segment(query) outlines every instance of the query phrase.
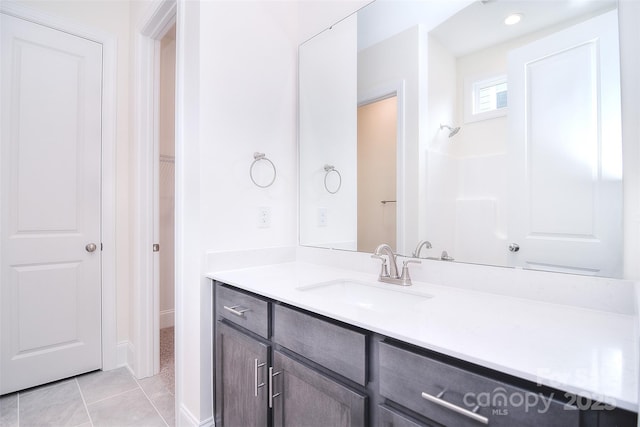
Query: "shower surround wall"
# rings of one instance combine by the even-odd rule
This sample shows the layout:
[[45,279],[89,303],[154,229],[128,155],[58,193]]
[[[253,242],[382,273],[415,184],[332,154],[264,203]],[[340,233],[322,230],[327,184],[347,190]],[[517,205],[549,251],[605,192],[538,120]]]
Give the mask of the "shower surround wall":
[[[435,257],[445,250],[452,256],[469,262],[501,265],[507,261],[504,249],[506,240],[507,158],[507,126],[506,117],[499,117],[471,123],[464,123],[465,91],[465,81],[489,75],[506,74],[506,47],[500,46],[456,58],[440,41],[430,35],[428,39],[429,53],[428,128],[429,142],[427,156],[429,173],[425,190],[427,199],[425,238],[431,241]],[[440,130],[440,123],[461,126],[461,131],[450,139],[448,130]]]

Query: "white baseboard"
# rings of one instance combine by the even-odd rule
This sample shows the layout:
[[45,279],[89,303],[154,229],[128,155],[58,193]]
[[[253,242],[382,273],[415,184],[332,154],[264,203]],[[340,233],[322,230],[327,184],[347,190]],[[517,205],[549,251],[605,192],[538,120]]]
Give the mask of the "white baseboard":
[[130,362],[134,360],[134,354],[135,350],[131,342],[126,340],[124,341],[120,341],[117,345],[117,368],[126,367],[129,371],[133,373],[133,371]]
[[117,344],[117,366],[115,367],[120,367],[127,366],[128,364],[128,359],[129,341],[122,341]]
[[182,404],[179,405],[178,424],[179,426],[190,427],[211,427],[215,426],[214,418],[212,417],[202,421],[198,421],[198,419]]
[[159,323],[160,325],[160,329],[166,328],[169,327],[173,327],[175,323],[175,311],[174,309],[170,309],[168,310],[164,310],[160,311],[160,319]]

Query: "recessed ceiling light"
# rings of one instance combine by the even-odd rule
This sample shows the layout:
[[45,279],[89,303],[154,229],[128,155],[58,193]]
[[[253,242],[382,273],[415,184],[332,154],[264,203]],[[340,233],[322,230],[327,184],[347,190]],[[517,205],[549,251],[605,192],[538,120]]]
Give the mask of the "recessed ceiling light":
[[505,18],[504,23],[506,25],[512,25],[516,24],[520,22],[523,16],[522,14],[517,13],[515,14],[509,15],[509,16]]

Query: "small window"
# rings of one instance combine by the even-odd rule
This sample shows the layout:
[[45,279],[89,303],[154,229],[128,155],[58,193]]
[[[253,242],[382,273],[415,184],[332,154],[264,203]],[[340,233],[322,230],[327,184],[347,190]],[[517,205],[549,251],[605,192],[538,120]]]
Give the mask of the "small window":
[[485,79],[467,79],[465,86],[465,122],[472,122],[489,119],[506,115],[506,111],[508,99],[507,92],[507,79],[505,75],[501,75]]

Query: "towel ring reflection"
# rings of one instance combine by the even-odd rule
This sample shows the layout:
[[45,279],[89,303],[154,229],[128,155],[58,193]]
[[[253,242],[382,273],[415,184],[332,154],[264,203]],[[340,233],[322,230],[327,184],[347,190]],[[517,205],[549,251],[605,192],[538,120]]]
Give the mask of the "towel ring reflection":
[[[324,179],[324,185],[326,190],[331,194],[336,194],[339,190],[341,188],[342,180],[341,175],[337,169],[335,169],[335,167],[331,165],[325,164],[324,169],[326,173]],[[334,192],[330,190],[327,184],[327,179],[331,173],[333,173],[337,174],[338,178],[338,183],[337,187]]]
[[[254,152],[254,160],[251,164],[249,174],[250,172],[250,177],[253,183],[257,186],[261,188],[266,188],[270,186],[274,183],[277,174],[275,165],[272,161],[265,156],[266,153]],[[273,176],[269,183],[265,185],[259,184],[254,177],[254,171],[253,171],[255,164],[260,161],[264,161],[268,162],[271,166],[273,170]]]

